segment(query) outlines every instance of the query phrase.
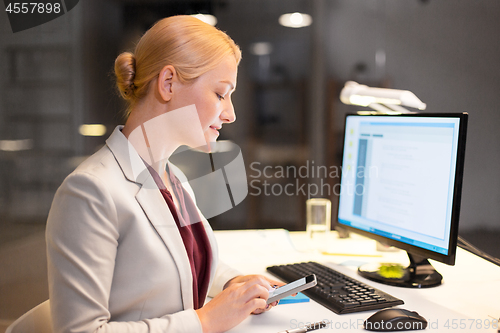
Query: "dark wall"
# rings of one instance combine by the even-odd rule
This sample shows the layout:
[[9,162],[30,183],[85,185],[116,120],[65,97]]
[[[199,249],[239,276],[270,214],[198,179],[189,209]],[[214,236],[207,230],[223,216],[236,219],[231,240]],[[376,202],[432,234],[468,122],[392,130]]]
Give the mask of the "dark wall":
[[[352,0],[329,1],[328,24],[329,37],[326,42],[329,71],[333,77],[346,80],[352,78],[353,69],[359,62],[366,63],[366,70],[361,76],[364,81],[376,83],[387,80],[393,88],[412,90],[426,104],[428,112],[469,112],[469,121],[461,216],[461,226],[465,229],[481,227],[500,229],[500,175],[497,170],[500,160],[500,150],[497,146],[500,141],[500,108],[497,95],[500,90],[500,35],[496,32],[500,31],[500,5],[499,1],[481,0],[472,2],[464,0],[407,1],[387,0],[372,1]],[[386,63],[376,64],[376,51],[385,53]],[[339,105],[344,111],[349,108]]]

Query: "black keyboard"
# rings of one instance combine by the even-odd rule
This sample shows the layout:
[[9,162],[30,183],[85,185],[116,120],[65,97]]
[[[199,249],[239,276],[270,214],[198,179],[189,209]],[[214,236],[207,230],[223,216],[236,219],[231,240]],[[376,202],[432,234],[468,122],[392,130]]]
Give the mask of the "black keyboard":
[[315,274],[317,278],[317,285],[302,292],[309,297],[319,303],[338,314],[343,314],[384,308],[404,304],[403,301],[384,292],[371,287],[355,279],[345,275],[333,269],[315,262],[304,262],[293,264],[283,265],[267,267],[267,271],[279,278],[287,282],[291,282],[308,275]]

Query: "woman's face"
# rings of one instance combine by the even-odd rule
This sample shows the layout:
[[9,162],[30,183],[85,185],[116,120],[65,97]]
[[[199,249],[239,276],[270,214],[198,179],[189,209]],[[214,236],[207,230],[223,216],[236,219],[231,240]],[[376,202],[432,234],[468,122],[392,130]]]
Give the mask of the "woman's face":
[[223,124],[235,122],[235,116],[231,96],[236,87],[237,71],[237,64],[234,56],[227,55],[220,63],[217,67],[202,75],[192,82],[185,84],[179,84],[175,93],[175,104],[180,107],[194,104],[196,108],[206,143],[209,144],[216,141]]

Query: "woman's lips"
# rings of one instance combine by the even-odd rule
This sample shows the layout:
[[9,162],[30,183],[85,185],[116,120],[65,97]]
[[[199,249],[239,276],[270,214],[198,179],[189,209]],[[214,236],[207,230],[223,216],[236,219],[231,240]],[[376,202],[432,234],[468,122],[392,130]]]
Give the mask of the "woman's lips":
[[219,135],[219,131],[221,128],[222,127],[210,126],[210,130],[211,128],[218,137]]

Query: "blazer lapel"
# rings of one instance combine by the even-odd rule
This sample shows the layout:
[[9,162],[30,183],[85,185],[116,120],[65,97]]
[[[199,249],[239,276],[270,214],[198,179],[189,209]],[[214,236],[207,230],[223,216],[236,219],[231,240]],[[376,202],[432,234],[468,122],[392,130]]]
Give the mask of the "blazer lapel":
[[165,244],[169,251],[177,266],[181,283],[182,298],[185,309],[189,308],[193,308],[193,293],[192,286],[193,282],[190,264],[185,249],[183,242],[172,215],[165,201],[155,183],[152,177],[149,177],[143,185],[143,186],[136,196],[137,201],[138,201],[152,225]]
[[[149,173],[138,154],[134,151],[129,142],[121,132],[121,126],[118,126],[106,142],[108,146],[114,155],[126,178],[141,185],[140,189],[136,196],[137,200],[151,224],[163,241],[175,262],[177,267],[181,284],[181,290],[184,309],[193,308],[193,304],[192,275],[189,260],[181,237],[172,215],[153,178]],[[146,170],[142,172],[137,171],[142,169]]]

